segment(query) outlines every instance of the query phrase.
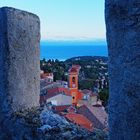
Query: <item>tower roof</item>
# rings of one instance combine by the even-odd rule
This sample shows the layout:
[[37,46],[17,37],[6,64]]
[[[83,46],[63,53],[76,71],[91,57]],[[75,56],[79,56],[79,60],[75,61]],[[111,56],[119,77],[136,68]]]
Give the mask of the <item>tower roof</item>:
[[78,73],[81,68],[81,66],[79,65],[71,65],[73,66],[69,69],[69,73]]
[[70,72],[78,73],[77,72],[79,71],[77,69],[72,67],[69,71]]

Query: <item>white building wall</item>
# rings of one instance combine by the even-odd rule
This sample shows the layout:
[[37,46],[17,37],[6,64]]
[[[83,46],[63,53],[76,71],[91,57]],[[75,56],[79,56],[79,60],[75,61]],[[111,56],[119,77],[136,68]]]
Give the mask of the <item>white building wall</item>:
[[58,105],[56,106],[63,105],[71,105],[72,103],[72,97],[70,96],[65,95],[61,94],[59,94],[57,95],[52,97],[48,99],[47,98],[47,102],[50,102],[54,105]]

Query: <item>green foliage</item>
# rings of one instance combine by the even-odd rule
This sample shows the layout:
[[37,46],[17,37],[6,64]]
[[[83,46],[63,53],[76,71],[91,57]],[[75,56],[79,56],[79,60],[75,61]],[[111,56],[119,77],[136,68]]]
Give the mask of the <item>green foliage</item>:
[[65,76],[65,67],[66,67],[64,62],[62,62],[56,59],[57,60],[51,60],[49,59],[48,61],[44,59],[40,61],[40,66],[41,70],[42,70],[46,73],[54,73],[54,81],[59,80],[67,80],[67,76]]
[[109,89],[107,88],[103,89],[99,92],[99,97],[103,102],[104,105],[106,105],[108,101],[109,95]]
[[94,81],[92,80],[83,80],[79,81],[79,89],[83,89],[81,90],[86,89],[87,89],[91,90],[93,87],[93,85]]

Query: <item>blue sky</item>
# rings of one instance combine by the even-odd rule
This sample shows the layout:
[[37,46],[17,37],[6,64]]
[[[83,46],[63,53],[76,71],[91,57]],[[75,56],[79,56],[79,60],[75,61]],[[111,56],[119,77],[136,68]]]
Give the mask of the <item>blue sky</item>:
[[40,17],[41,23],[41,39],[44,40],[88,40],[101,39],[105,39],[105,33],[104,12],[104,0],[0,0],[0,7],[6,6],[13,7],[31,12],[36,14]]

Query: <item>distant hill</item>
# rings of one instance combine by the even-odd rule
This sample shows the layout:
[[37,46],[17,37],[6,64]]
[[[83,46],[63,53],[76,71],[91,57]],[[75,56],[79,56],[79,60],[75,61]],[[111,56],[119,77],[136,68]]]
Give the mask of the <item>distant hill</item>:
[[76,57],[73,57],[64,61],[67,63],[68,62],[82,61],[88,61],[88,60],[92,61],[93,59],[93,61],[97,60],[101,60],[105,63],[109,62],[108,61],[108,57],[102,56],[80,56]]

